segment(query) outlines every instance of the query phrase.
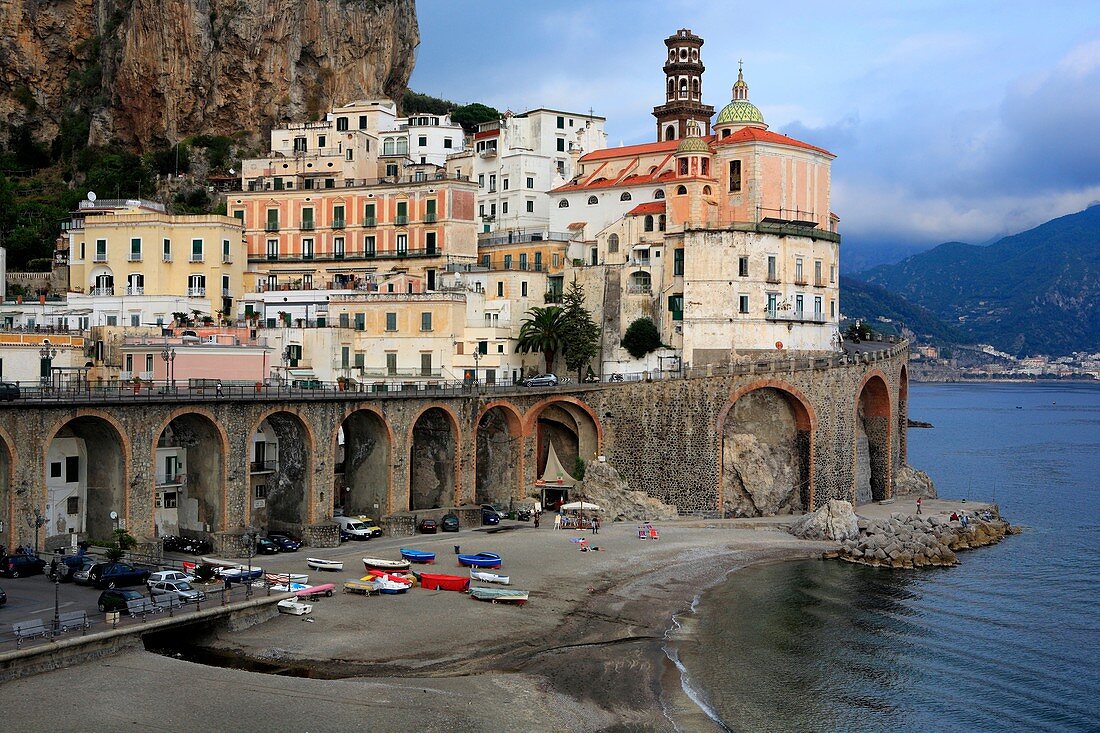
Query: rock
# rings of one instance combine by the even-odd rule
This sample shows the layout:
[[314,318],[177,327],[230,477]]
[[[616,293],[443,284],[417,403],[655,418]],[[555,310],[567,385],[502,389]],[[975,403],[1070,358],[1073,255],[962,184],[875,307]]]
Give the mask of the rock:
[[827,539],[841,541],[858,538],[859,534],[858,522],[851,503],[841,500],[831,500],[819,509],[803,517],[788,530],[796,536],[805,539]]
[[913,497],[920,496],[930,498],[937,498],[937,492],[931,479],[925,472],[917,470],[907,465],[902,465],[897,471],[894,478],[894,496],[909,496]]
[[571,494],[601,506],[601,515],[605,521],[634,521],[639,520],[662,521],[674,519],[678,516],[678,510],[673,506],[665,504],[644,492],[631,490],[627,484],[610,464],[606,462],[593,461],[587,464],[583,480],[576,485]]

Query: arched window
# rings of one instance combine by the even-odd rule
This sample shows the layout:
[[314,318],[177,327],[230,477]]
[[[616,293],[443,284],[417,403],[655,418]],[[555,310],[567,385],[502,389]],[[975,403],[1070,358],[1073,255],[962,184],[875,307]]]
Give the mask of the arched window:
[[596,195],[593,195],[589,196],[587,201],[588,205],[595,205],[598,203],[598,199]]
[[620,201],[631,201],[632,197],[630,193],[628,192],[623,192],[620,197]]
[[681,98],[687,98],[688,94],[687,90],[688,88],[688,83],[686,79],[682,78],[681,77],[679,86]]
[[675,125],[668,125],[665,130],[665,140],[668,141],[676,139],[676,130]]
[[663,189],[657,189],[653,195],[654,200],[661,200],[665,198],[665,193]]
[[731,135],[731,131],[728,127],[722,131],[722,138],[726,138],[730,136]]
[[565,199],[563,199],[559,201],[558,207],[561,208],[568,208],[569,206],[569,201]]
[[700,87],[700,83],[698,77],[694,77],[692,81],[692,90],[693,94],[697,96],[699,93]]
[[706,158],[701,158],[701,175],[705,176],[709,174],[709,160]]
[[711,195],[712,191],[711,187],[708,185],[703,187],[702,193],[705,195]]
[[649,232],[654,231],[654,220],[652,215],[646,215],[644,221],[644,231]]
[[611,253],[617,253],[619,248],[619,238],[617,234],[612,234],[608,236],[607,242],[608,252]]
[[649,273],[644,271],[636,271],[630,275],[630,290],[636,292],[648,292],[651,288],[651,277]]
[[666,215],[662,214],[658,216],[658,231],[665,231],[666,227]]
[[682,185],[677,187],[677,195],[685,195],[687,194],[687,190],[685,186]]
[[684,157],[679,159],[679,175],[688,175],[688,158]]
[[668,78],[667,89],[668,97],[670,98],[674,97],[675,91],[674,79]]

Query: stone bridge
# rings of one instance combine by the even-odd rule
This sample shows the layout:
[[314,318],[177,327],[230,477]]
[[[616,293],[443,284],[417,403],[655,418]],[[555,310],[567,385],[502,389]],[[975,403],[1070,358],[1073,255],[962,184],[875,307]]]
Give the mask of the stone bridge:
[[[79,514],[84,537],[106,538],[117,524],[148,543],[159,533],[204,534],[220,548],[250,527],[297,530],[318,545],[333,541],[330,519],[336,507],[374,517],[420,511],[423,516],[458,505],[526,498],[543,473],[551,444],[565,472],[577,473],[585,462],[605,458],[629,484],[679,508],[682,513],[754,515],[815,508],[832,497],[864,502],[892,496],[894,472],[905,462],[907,413],[906,343],[869,352],[825,358],[776,359],[693,372],[681,378],[543,389],[505,388],[432,392],[202,395],[147,395],[142,399],[86,393],[56,402],[29,399],[0,405],[0,544],[37,543],[36,516],[43,536],[59,543],[69,532],[48,500],[70,478],[86,487],[83,497],[67,498],[66,511]],[[164,530],[157,495],[170,485],[175,493],[178,532]],[[184,448],[183,470],[178,478],[158,462],[158,445]],[[71,465],[50,446],[82,445]]]

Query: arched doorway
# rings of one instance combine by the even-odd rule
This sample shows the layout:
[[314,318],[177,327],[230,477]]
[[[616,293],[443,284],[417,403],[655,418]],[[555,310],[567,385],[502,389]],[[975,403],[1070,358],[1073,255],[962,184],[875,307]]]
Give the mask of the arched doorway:
[[420,414],[413,427],[409,459],[410,470],[409,511],[454,506],[457,471],[456,464],[458,437],[457,426],[449,413],[438,407],[431,407]]
[[338,437],[334,492],[334,507],[342,507],[345,516],[368,515],[375,519],[390,512],[389,501],[389,485],[392,466],[392,442],[387,424],[379,414],[370,410],[360,409],[350,414],[342,423]]
[[476,439],[475,503],[489,503],[506,502],[522,497],[521,444],[522,427],[517,413],[512,409],[500,405],[486,410],[478,421]]
[[565,400],[554,400],[535,412],[533,426],[529,427],[535,437],[535,479],[545,482],[544,503],[551,505],[558,499],[567,499],[568,490],[574,482],[582,480],[587,463],[595,459],[600,449],[600,429],[593,415],[581,405]]
[[199,413],[185,413],[174,418],[161,432],[155,448],[156,498],[156,529],[158,536],[175,535],[205,539],[207,535],[225,529],[223,519],[225,508],[225,436],[211,418]]
[[269,415],[261,421],[250,440],[250,483],[252,502],[251,524],[256,527],[300,533],[302,526],[309,522],[309,483],[312,472],[313,446],[309,432],[301,418],[293,413],[280,411]]
[[855,503],[865,503],[889,498],[891,424],[890,426],[890,401],[888,389],[884,380],[879,375],[872,375],[861,388],[856,402],[855,439]]
[[86,415],[70,419],[54,435],[49,444],[45,468],[47,492],[46,523],[43,528],[48,545],[69,544],[71,533],[81,538],[109,543],[115,529],[126,527],[126,488],[128,481],[126,470],[126,449],[123,437],[111,422],[101,417]]
[[812,422],[808,406],[793,393],[779,387],[769,386],[751,390],[737,397],[730,407],[720,427],[723,512],[737,516],[763,516],[811,509],[812,493],[810,468],[812,459]]

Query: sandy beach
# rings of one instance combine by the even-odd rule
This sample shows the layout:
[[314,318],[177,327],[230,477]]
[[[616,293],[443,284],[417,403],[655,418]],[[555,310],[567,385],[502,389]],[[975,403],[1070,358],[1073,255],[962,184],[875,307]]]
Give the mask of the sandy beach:
[[[245,669],[200,664],[149,652],[130,653],[4,685],[7,713],[24,731],[57,730],[57,720],[41,717],[41,702],[55,688],[82,702],[72,723],[111,731],[150,716],[133,712],[136,700],[159,709],[155,729],[195,731],[233,726],[245,730],[481,730],[643,731],[706,730],[711,724],[681,690],[678,668],[664,655],[663,643],[674,614],[686,611],[703,588],[752,563],[817,557],[833,543],[799,541],[784,530],[791,516],[769,519],[662,522],[660,541],[638,541],[635,523],[609,524],[598,535],[516,522],[516,529],[346,543],[337,549],[259,558],[266,570],[305,572],[306,555],[345,560],[345,573],[311,574],[314,582],[358,577],[364,556],[397,558],[400,546],[432,550],[439,555],[432,571],[461,575],[452,546],[459,543],[463,552],[499,551],[514,587],[531,591],[530,603],[522,607],[484,603],[459,593],[415,588],[404,595],[373,597],[340,594],[317,602],[310,617],[282,616],[247,630],[190,640]],[[926,502],[925,512],[951,511],[954,502]],[[584,536],[599,552],[581,552],[571,539]],[[881,506],[872,511],[888,513],[899,507]]]

